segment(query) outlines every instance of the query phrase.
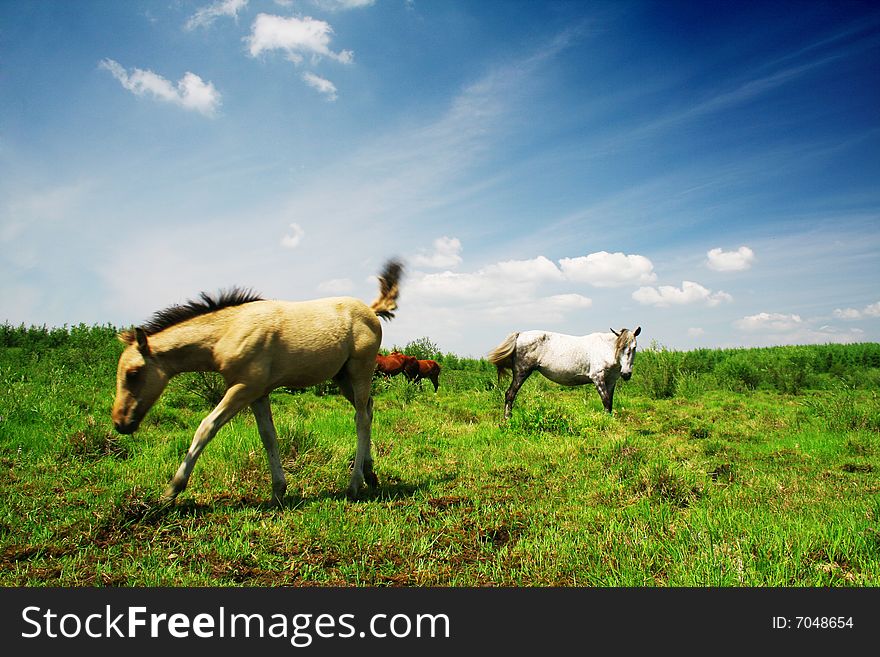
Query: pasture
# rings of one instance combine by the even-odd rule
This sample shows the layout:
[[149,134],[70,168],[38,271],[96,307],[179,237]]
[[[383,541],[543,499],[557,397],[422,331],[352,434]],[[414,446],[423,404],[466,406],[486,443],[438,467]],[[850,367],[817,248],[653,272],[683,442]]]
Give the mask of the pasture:
[[619,382],[610,417],[592,386],[563,388],[535,375],[522,386],[509,423],[501,422],[507,380],[498,385],[494,368],[486,361],[429,353],[444,367],[438,391],[397,378],[374,381],[373,455],[380,486],[353,502],[345,496],[356,446],[352,405],[330,385],[273,392],[271,402],[288,489],[282,507],[273,506],[271,478],[253,415],[248,409],[224,426],[203,454],[186,490],[171,504],[158,501],[210,406],[211,377],[186,373],[175,378],[134,435],[117,435],[110,420],[120,345],[114,328],[30,329],[0,326],[0,586],[875,586],[880,580],[880,344],[725,351],[675,352],[642,344],[629,382]]

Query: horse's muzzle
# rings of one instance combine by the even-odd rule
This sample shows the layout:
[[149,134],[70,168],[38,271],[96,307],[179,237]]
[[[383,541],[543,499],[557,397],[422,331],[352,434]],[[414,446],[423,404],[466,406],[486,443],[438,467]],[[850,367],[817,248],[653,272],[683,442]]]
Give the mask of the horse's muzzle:
[[114,422],[114,426],[117,432],[124,435],[129,435],[135,432],[139,426],[139,422]]
[[630,373],[623,373],[621,374],[621,378],[625,381],[629,381],[632,375],[631,371]]

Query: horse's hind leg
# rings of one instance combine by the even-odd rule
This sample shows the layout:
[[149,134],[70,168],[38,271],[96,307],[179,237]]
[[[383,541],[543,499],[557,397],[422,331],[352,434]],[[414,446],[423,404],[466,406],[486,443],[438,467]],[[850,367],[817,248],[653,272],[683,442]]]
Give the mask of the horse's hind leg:
[[213,438],[222,426],[254,399],[250,390],[244,384],[238,384],[229,388],[221,401],[210,414],[203,419],[195,433],[194,437],[185,457],[165,491],[162,497],[162,501],[170,501],[186,488],[190,476],[197,460],[206,446]]
[[371,395],[370,379],[362,376],[358,362],[350,360],[342,373],[335,378],[340,390],[355,408],[355,416],[358,444],[350,482],[347,492],[349,498],[356,499],[364,483],[374,488],[378,486],[378,479],[373,470],[373,460],[371,454],[371,426],[373,414],[373,401]]
[[434,374],[436,375],[431,376],[430,378],[434,387],[435,394],[438,390],[439,388],[439,375]]
[[509,419],[511,415],[514,402],[520,388],[533,371],[534,369],[520,368],[515,365],[513,369],[513,376],[511,384],[505,394],[505,399],[504,420]]
[[277,435],[273,421],[268,395],[257,399],[251,405],[258,427],[261,438],[268,458],[272,481],[273,501],[280,505],[285,495],[287,484],[284,472],[282,467],[279,453]]

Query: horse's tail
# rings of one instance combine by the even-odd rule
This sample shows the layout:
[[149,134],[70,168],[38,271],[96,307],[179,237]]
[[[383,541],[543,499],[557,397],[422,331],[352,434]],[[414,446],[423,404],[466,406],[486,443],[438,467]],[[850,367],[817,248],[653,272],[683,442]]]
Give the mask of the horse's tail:
[[392,319],[395,316],[393,311],[397,309],[397,305],[396,301],[399,294],[399,285],[403,272],[403,265],[399,260],[393,259],[386,262],[382,272],[378,275],[380,290],[379,295],[370,307],[379,317],[388,320]]
[[488,354],[489,361],[497,367],[499,383],[505,372],[513,370],[515,359],[516,344],[519,333],[515,332],[508,335],[506,339],[501,344]]

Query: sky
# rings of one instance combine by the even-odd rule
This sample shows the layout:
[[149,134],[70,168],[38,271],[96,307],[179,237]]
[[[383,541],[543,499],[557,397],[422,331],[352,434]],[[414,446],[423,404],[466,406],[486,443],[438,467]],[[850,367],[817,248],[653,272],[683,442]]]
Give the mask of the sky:
[[0,321],[15,325],[138,324],[167,306],[233,286],[250,287],[267,298],[298,300],[349,294],[371,303],[378,291],[375,276],[389,257],[400,257],[407,265],[396,319],[383,325],[385,349],[427,336],[443,352],[481,358],[513,331],[541,329],[578,335],[641,325],[640,347],[688,349],[880,341],[880,6],[870,2],[681,2],[462,0],[44,0],[33,2],[2,0],[0,4]]

